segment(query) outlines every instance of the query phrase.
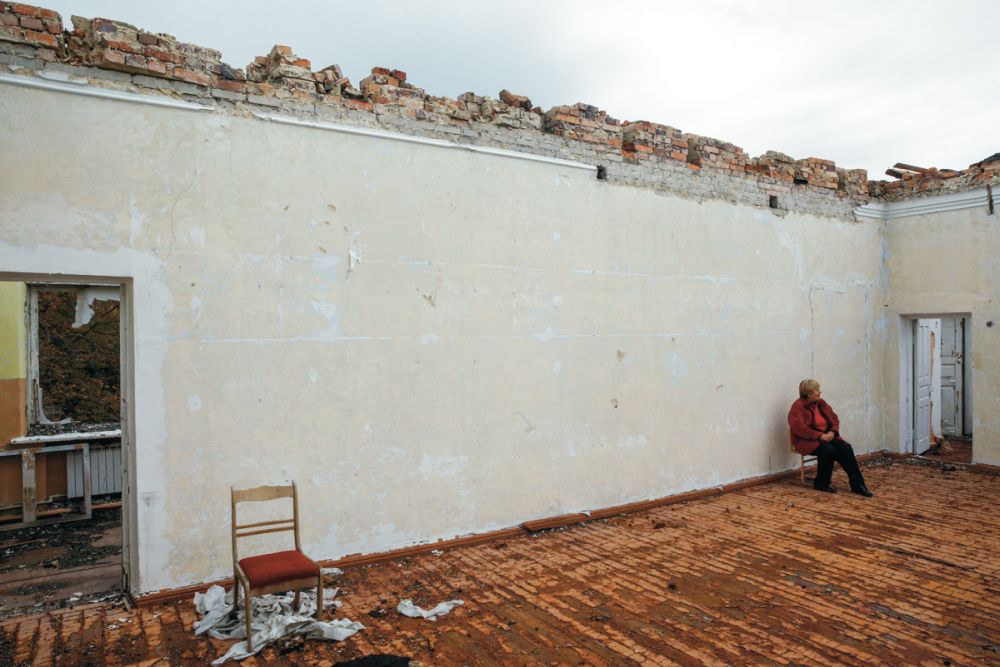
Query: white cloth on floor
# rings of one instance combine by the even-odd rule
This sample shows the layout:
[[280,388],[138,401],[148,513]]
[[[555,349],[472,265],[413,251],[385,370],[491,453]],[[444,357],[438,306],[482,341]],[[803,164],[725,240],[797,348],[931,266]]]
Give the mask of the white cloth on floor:
[[[344,619],[327,622],[317,620],[311,616],[317,610],[315,589],[301,593],[299,610],[293,610],[294,593],[279,595],[266,595],[254,597],[251,602],[253,612],[252,627],[254,651],[247,651],[245,613],[242,608],[233,613],[232,594],[227,592],[220,586],[214,585],[204,593],[196,593],[194,603],[201,618],[192,626],[196,635],[207,634],[214,639],[243,639],[232,646],[225,654],[213,661],[211,665],[219,665],[229,660],[240,660],[254,654],[281,637],[299,634],[309,638],[343,641],[365,627],[360,623]],[[324,594],[324,605],[339,607],[341,603],[333,599],[340,589],[325,589]]]
[[404,599],[397,605],[397,611],[402,615],[414,618],[424,618],[433,621],[438,617],[447,614],[455,607],[464,604],[464,600],[453,600],[440,603],[430,610],[425,610],[413,604],[410,599]]

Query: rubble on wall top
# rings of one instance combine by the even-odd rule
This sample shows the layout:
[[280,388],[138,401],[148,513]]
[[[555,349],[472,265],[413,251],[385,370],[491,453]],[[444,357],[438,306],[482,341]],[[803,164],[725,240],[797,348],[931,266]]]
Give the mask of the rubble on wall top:
[[960,171],[951,169],[931,167],[921,167],[899,162],[884,173],[898,180],[890,181],[874,181],[870,183],[872,197],[892,201],[919,195],[931,195],[962,191],[1000,181],[1000,153],[996,153]]
[[[911,191],[897,184],[934,182],[929,173],[906,171],[896,183],[870,182],[864,169],[839,169],[833,161],[813,157],[797,160],[774,150],[753,158],[736,145],[649,121],[621,121],[590,104],[559,105],[544,112],[526,96],[503,90],[494,98],[467,92],[455,99],[433,96],[409,81],[404,70],[376,67],[355,86],[336,64],[313,72],[311,61],[297,56],[289,46],[277,45],[241,70],[222,61],[220,51],[186,43],[164,33],[153,33],[113,19],[72,17],[72,30],[66,30],[59,13],[39,7],[0,1],[0,41],[32,48],[34,59],[133,75],[128,83],[150,92],[211,97],[220,105],[230,104],[317,113],[335,111],[369,114],[373,122],[415,132],[437,132],[477,139],[489,128],[523,134],[515,149],[530,152],[550,147],[552,137],[569,156],[584,154],[612,163],[690,176],[698,174],[757,183],[771,193],[807,192],[863,203],[871,197]],[[933,178],[945,180],[965,173],[940,171]]]

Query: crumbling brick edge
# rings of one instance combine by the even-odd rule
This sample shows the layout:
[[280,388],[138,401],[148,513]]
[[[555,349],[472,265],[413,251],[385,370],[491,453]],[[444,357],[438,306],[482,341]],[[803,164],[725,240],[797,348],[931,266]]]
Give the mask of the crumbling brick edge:
[[410,82],[402,70],[377,67],[355,87],[336,64],[314,72],[309,61],[296,56],[288,46],[276,46],[241,70],[222,62],[220,52],[109,19],[72,17],[72,30],[65,29],[60,14],[46,8],[0,1],[0,62],[12,74],[52,77],[54,73],[95,86],[191,101],[220,112],[249,117],[272,113],[359,126],[586,163],[600,168],[601,179],[613,184],[640,187],[702,201],[715,199],[767,208],[779,215],[792,211],[855,220],[854,209],[875,197],[889,200],[911,195],[958,191],[1000,181],[1000,154],[960,172],[931,170],[896,182],[868,181],[865,170],[837,168],[833,161],[816,158],[795,159],[773,150],[754,158],[733,144],[648,121],[619,121],[591,104],[560,105],[543,112],[528,97],[501,90],[497,99],[468,92],[455,99],[432,96]]

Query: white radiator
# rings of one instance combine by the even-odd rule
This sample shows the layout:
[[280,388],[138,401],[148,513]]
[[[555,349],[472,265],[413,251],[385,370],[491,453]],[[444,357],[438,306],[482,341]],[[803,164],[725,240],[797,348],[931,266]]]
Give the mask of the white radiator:
[[[122,490],[122,473],[121,450],[120,441],[109,444],[101,444],[91,443],[90,448],[90,475],[91,495],[120,494]],[[68,452],[67,457],[67,475],[68,499],[83,497],[83,454],[79,452]]]

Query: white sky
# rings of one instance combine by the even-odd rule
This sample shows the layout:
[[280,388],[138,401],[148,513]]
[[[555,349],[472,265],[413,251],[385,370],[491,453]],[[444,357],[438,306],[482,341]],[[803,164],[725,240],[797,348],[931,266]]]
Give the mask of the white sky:
[[224,61],[240,69],[279,42],[312,62],[314,71],[336,62],[356,84],[376,65],[406,70],[409,81],[435,95],[456,96],[466,91],[496,97],[502,87],[527,96],[541,108],[578,102],[594,104],[621,120],[649,120],[734,143],[754,156],[775,149],[798,158],[812,156],[835,160],[843,168],[866,168],[875,180],[896,162],[961,169],[1000,150],[1000,0],[841,0],[821,3],[798,0],[701,0],[642,2],[629,0],[365,1],[278,0],[138,2],[134,0],[39,0],[41,5],[60,12],[68,27],[70,15],[111,18],[222,51]]

